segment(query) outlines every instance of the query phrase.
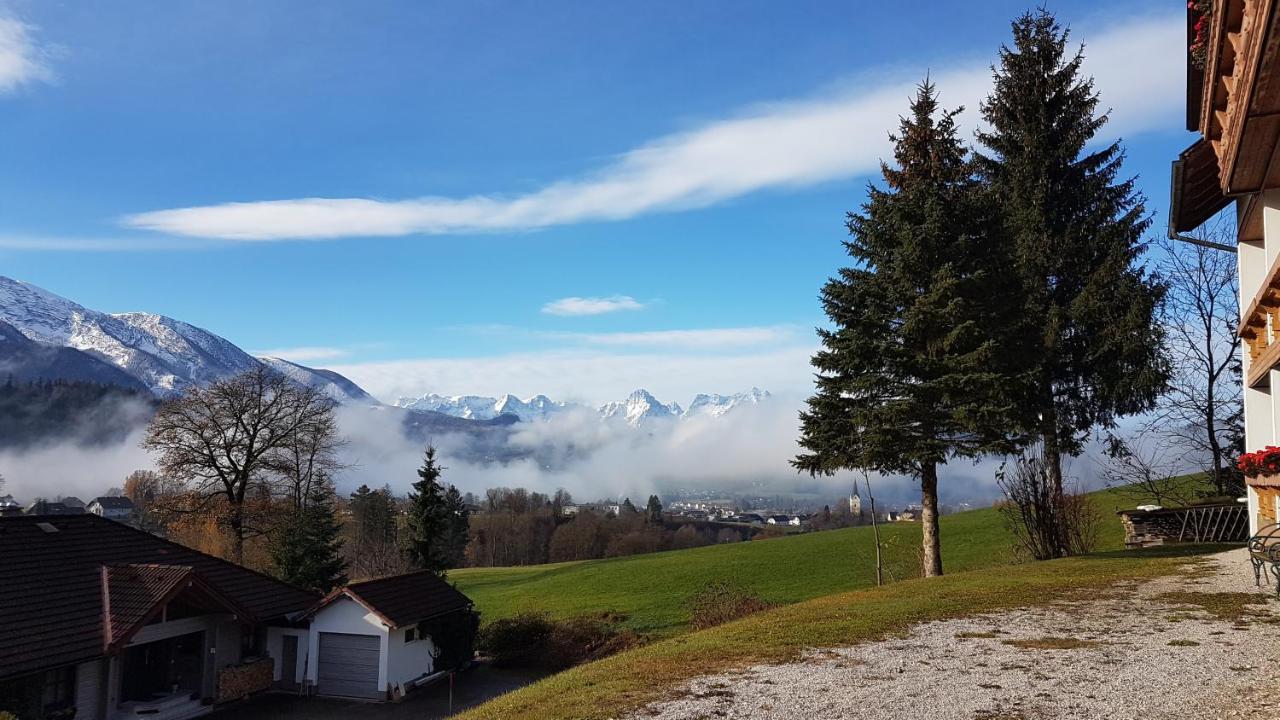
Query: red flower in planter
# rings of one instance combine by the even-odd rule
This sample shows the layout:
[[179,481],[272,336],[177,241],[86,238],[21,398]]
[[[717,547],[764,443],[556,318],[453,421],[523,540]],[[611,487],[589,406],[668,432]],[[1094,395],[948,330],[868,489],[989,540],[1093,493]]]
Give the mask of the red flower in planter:
[[1241,455],[1238,459],[1236,464],[1238,469],[1247,476],[1271,475],[1280,474],[1280,447],[1274,446],[1266,446],[1261,450]]

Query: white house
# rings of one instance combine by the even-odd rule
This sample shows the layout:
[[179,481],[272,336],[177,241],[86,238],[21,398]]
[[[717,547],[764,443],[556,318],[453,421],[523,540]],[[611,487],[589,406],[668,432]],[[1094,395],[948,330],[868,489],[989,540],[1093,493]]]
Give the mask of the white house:
[[103,496],[90,501],[86,508],[88,512],[111,520],[126,521],[132,518],[135,510],[135,505],[128,497],[120,496]]
[[[1273,92],[1272,76],[1280,63],[1280,23],[1275,22],[1272,5],[1244,0],[1216,0],[1209,4],[1195,3],[1188,13],[1188,25],[1204,57],[1187,56],[1186,128],[1202,135],[1173,162],[1168,236],[1237,253],[1240,319],[1238,331],[1243,353],[1245,451],[1252,453],[1280,444],[1280,172],[1280,125],[1274,121],[1280,112],[1280,96]],[[1246,478],[1250,533],[1280,518],[1280,477],[1261,474]],[[1234,245],[1186,236],[1231,205],[1236,234]]]
[[[309,632],[281,629],[277,638],[268,637],[268,650],[289,635],[306,636],[307,655],[316,661],[305,665],[305,681],[323,695],[377,699],[396,698],[438,674],[453,669],[472,654],[471,644],[478,619],[468,598],[429,571],[349,584],[331,593],[309,612]],[[302,678],[304,664],[295,655],[294,678]],[[442,621],[460,632],[441,633]]]

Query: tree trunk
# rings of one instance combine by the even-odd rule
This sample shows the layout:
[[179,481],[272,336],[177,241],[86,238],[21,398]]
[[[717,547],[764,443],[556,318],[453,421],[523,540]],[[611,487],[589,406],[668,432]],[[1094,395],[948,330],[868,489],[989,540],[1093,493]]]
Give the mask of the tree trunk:
[[243,504],[237,503],[233,505],[229,522],[232,533],[232,561],[238,565],[243,565],[244,539]]
[[925,577],[934,577],[943,575],[938,516],[938,503],[937,490],[938,480],[936,463],[924,463],[921,469],[922,501],[923,573]]
[[876,585],[879,586],[883,585],[883,567],[881,545],[876,515],[874,496],[872,492],[869,476],[864,472],[864,480],[867,490],[870,507],[871,521],[875,545],[875,567]]
[[1061,458],[1056,408],[1052,404],[1052,392],[1049,391],[1047,405],[1043,413],[1042,436],[1044,461],[1051,488],[1048,512],[1041,520],[1044,524],[1045,537],[1053,539],[1054,557],[1065,557],[1068,553],[1068,541],[1062,515],[1064,504],[1064,495]]

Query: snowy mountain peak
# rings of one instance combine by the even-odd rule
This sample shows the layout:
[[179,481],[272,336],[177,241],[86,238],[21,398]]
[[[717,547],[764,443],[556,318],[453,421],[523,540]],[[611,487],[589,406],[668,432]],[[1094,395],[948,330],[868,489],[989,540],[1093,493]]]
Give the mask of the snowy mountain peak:
[[[587,409],[580,405],[553,400],[542,393],[523,400],[513,394],[505,394],[499,398],[468,395],[448,396],[429,393],[417,398],[401,397],[394,403],[398,407],[413,410],[427,410],[469,419],[488,420],[503,414],[516,415],[522,422],[545,421],[568,409]],[[636,428],[650,421],[674,420],[695,415],[721,416],[737,407],[757,405],[771,397],[769,392],[753,387],[750,391],[731,395],[705,394],[696,395],[687,412],[677,403],[663,403],[645,389],[638,389],[629,394],[625,400],[610,402],[598,407],[597,412],[603,420],[624,422]]]
[[[28,339],[47,346],[71,348],[114,366],[160,395],[173,395],[193,385],[201,385],[258,367],[261,363],[224,338],[194,325],[158,314],[138,312],[111,314],[95,311],[30,284],[0,276],[0,321],[6,322]],[[369,400],[369,396],[343,376],[292,364],[285,368],[274,360],[264,362],[298,381],[325,389],[331,396],[341,399]]]
[[544,395],[536,395],[524,401],[509,392],[500,398],[470,395],[448,396],[429,393],[418,398],[402,397],[395,402],[396,406],[412,410],[424,410],[443,413],[457,417],[479,420],[489,420],[503,414],[514,415],[524,422],[549,419],[552,415],[569,407],[567,403],[552,401]]
[[700,394],[695,397],[684,416],[707,415],[719,417],[736,408],[746,405],[757,405],[771,398],[771,394],[754,386],[750,391],[731,395],[709,394]]
[[605,420],[620,418],[624,419],[628,424],[637,427],[648,421],[678,418],[682,414],[682,410],[677,403],[666,404],[662,403],[646,390],[638,389],[631,393],[625,401],[608,403],[600,408],[599,413]]

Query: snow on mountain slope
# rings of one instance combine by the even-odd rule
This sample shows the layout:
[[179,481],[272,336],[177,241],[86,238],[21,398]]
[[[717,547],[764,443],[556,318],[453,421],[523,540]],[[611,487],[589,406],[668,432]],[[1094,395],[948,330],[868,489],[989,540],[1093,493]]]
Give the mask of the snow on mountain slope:
[[[258,367],[261,363],[228,340],[196,326],[165,316],[147,313],[108,314],[96,311],[30,284],[0,276],[0,321],[5,321],[28,339],[49,346],[72,348],[104,361],[125,372],[159,395],[173,395],[192,385],[201,385]],[[322,376],[346,399],[367,400],[370,396],[341,375],[295,365],[291,375],[306,375],[306,384],[323,384]]]
[[201,383],[238,373],[255,365],[256,361],[233,345],[193,326],[160,316],[131,313],[117,316],[95,311],[31,285],[0,276],[0,317],[33,341],[76,349],[103,359],[138,379],[155,393],[172,394],[193,383]]
[[319,390],[332,399],[338,402],[354,401],[377,402],[374,398],[353,382],[336,372],[320,369],[314,369],[275,357],[259,357],[258,360],[296,382]]
[[411,410],[430,411],[468,419],[489,420],[504,414],[514,415],[524,422],[549,419],[552,415],[569,407],[568,403],[553,401],[544,395],[539,395],[523,400],[511,394],[507,394],[500,398],[470,395],[448,396],[429,393],[419,398],[402,397],[395,402],[395,406]]
[[131,390],[146,391],[146,387],[131,375],[100,358],[70,347],[41,343],[30,339],[11,325],[0,319],[0,378],[24,382],[43,380],[71,380],[123,387]]
[[[514,415],[524,422],[548,420],[563,410],[586,407],[570,403],[555,401],[542,394],[523,400],[509,393],[500,398],[470,395],[447,396],[429,393],[418,398],[401,397],[393,404],[404,409],[435,412],[468,419],[489,420],[504,414]],[[646,390],[640,389],[633,392],[625,400],[606,403],[595,410],[602,419],[622,421],[637,427],[650,420],[670,420],[702,415],[720,417],[738,407],[758,405],[772,397],[769,392],[753,387],[750,391],[731,395],[697,394],[686,412],[678,403],[662,403]]]
[[683,416],[709,415],[713,417],[720,417],[738,407],[746,405],[757,405],[771,398],[771,393],[754,387],[746,393],[736,393],[732,395],[706,394],[700,394],[696,396]]
[[624,419],[626,423],[634,427],[638,427],[648,422],[675,419],[682,415],[682,410],[677,403],[665,404],[660,402],[646,390],[639,389],[631,393],[625,401],[608,403],[599,409],[601,417],[606,420]]

